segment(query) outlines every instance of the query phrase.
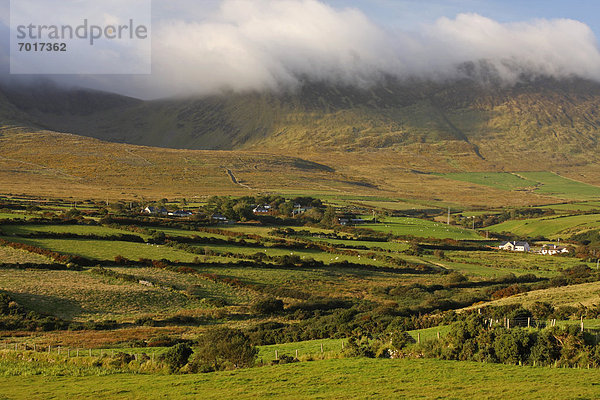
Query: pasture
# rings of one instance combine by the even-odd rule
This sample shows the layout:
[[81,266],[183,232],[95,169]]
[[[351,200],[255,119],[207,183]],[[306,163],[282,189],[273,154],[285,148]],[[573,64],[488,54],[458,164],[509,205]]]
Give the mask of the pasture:
[[[21,376],[5,376],[0,378],[0,384],[4,387],[3,396],[12,399],[80,398],[93,396],[98,399],[147,399],[150,392],[154,398],[166,397],[215,399],[230,398],[249,399],[271,397],[285,399],[346,398],[417,398],[424,399],[457,398],[504,399],[508,398],[553,399],[596,398],[599,393],[597,371],[584,369],[562,369],[423,359],[419,360],[391,360],[353,358],[349,359],[333,359],[194,375],[164,375],[119,373],[106,376],[96,376],[85,370],[72,371],[62,376],[50,376],[27,374],[26,368]],[[19,368],[13,364],[5,364],[3,370]]]
[[521,189],[532,188],[536,186],[537,182],[532,180],[527,179],[519,175],[506,172],[468,172],[464,173],[451,173],[439,174],[439,175],[449,179],[460,181],[467,182],[509,191]]
[[52,262],[49,258],[22,250],[18,249],[14,249],[9,247],[4,246],[0,246],[0,263],[16,264],[31,263],[45,264],[49,264]]
[[377,223],[372,223],[362,224],[357,226],[371,229],[375,231],[389,233],[402,236],[402,235],[429,238],[443,239],[448,238],[458,240],[482,240],[483,238],[475,231],[439,222],[407,217],[384,217],[379,219]]
[[466,173],[445,173],[439,175],[449,179],[476,184],[506,191],[527,191],[546,196],[569,200],[591,200],[600,198],[600,187],[577,181],[562,176],[552,172],[468,172]]
[[[116,229],[108,227],[96,225],[68,225],[59,224],[55,225],[5,225],[1,227],[3,232],[8,235],[24,235],[35,232],[56,233],[70,233],[80,235],[92,235],[105,236],[127,234],[131,234],[133,233],[126,230]],[[137,234],[137,235],[146,239],[149,235]]]
[[487,227],[486,230],[497,233],[508,232],[515,235],[523,237],[544,237],[550,239],[567,238],[572,235],[587,230],[600,228],[600,214],[588,214],[586,215],[562,216],[552,216],[537,218],[518,220],[511,220]]
[[551,288],[531,291],[492,301],[484,305],[497,306],[516,304],[521,304],[526,307],[538,302],[546,302],[555,306],[572,306],[576,307],[579,305],[591,306],[595,304],[600,304],[600,282],[592,282],[563,287]]
[[165,259],[172,261],[193,262],[197,255],[165,246],[142,243],[104,240],[74,239],[52,239],[24,238],[6,237],[7,240],[24,243],[55,251],[66,254],[76,255],[97,260],[114,260],[116,256],[122,256],[132,260],[138,260],[143,258],[160,260]]
[[25,307],[32,310],[57,316],[61,318],[79,321],[115,319],[120,321],[148,315],[166,316],[189,308],[206,308],[199,298],[190,297],[181,292],[155,287],[151,287],[93,274],[85,271],[60,271],[0,269],[0,290],[6,291]]

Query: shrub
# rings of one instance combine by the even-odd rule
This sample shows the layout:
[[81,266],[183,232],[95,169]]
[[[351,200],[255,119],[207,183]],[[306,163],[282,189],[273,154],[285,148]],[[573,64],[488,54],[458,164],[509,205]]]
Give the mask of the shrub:
[[529,348],[531,344],[531,339],[528,333],[522,329],[515,329],[511,330],[507,330],[498,335],[494,343],[494,350],[500,362],[511,364],[516,364],[524,361],[528,358],[529,352]]
[[278,299],[270,298],[272,299],[268,299],[260,300],[254,303],[251,308],[253,312],[266,315],[281,313],[283,310],[284,305],[282,300]]
[[188,344],[184,343],[179,343],[168,349],[162,356],[162,358],[167,365],[170,372],[176,372],[187,363],[189,358],[193,353],[193,351]]
[[227,328],[218,328],[207,332],[199,340],[198,347],[191,362],[191,370],[197,372],[205,372],[228,369],[248,367],[253,365],[259,350],[252,346],[249,337],[240,330]]

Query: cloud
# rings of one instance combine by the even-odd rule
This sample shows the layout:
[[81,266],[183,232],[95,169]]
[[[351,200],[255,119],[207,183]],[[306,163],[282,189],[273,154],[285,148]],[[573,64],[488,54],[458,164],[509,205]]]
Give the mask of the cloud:
[[515,82],[522,74],[551,76],[559,78],[574,76],[600,80],[600,55],[594,34],[588,26],[580,22],[566,19],[544,20],[514,23],[501,23],[476,14],[460,14],[453,18],[442,18],[415,31],[389,30],[380,27],[356,8],[335,9],[315,0],[261,0],[255,1],[229,0],[222,3],[218,11],[201,22],[162,21],[154,29],[154,59],[153,63],[155,83],[166,91],[208,93],[224,88],[242,90],[286,87],[296,85],[301,78],[317,79],[365,86],[385,75],[431,79],[447,79],[459,76],[462,72],[458,67],[464,63],[485,61],[486,66],[496,71],[500,78],[507,82]]
[[289,88],[299,84],[302,79],[324,80],[367,87],[387,74],[400,78],[450,79],[468,75],[481,76],[484,71],[494,71],[501,80],[508,83],[516,82],[524,74],[531,76],[549,76],[560,78],[576,76],[600,81],[600,54],[595,36],[588,26],[578,21],[566,19],[543,19],[513,23],[501,23],[477,14],[460,14],[452,18],[444,18],[408,31],[398,27],[391,29],[389,23],[383,27],[356,8],[335,8],[317,0],[225,0],[206,8],[196,2],[155,2],[152,32],[152,76],[76,76],[57,78],[61,81],[144,97],[163,97],[175,95],[204,95],[226,90],[240,91]]

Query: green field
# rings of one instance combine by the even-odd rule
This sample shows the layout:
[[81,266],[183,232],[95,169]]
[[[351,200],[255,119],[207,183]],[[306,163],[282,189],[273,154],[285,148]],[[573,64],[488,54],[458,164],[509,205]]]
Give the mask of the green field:
[[366,256],[367,251],[362,251],[363,255],[354,256],[339,254],[332,254],[318,250],[306,249],[299,250],[295,249],[255,247],[228,245],[212,245],[201,245],[195,246],[201,249],[208,248],[221,252],[229,252],[242,255],[252,255],[258,253],[263,253],[270,256],[275,256],[296,255],[303,259],[312,259],[326,263],[339,262],[345,261],[373,265],[386,265],[381,261],[377,261],[377,259],[372,259]]
[[600,199],[600,187],[595,186],[580,182],[567,178],[563,177],[552,172],[522,172],[517,174],[529,180],[540,182],[541,184],[536,190],[537,193],[568,199]]
[[103,226],[89,225],[2,225],[0,228],[5,234],[12,235],[22,235],[35,232],[67,233],[71,233],[79,235],[93,235],[104,236],[126,234],[135,234],[142,237],[147,238],[148,235],[139,234],[124,230],[116,229]]
[[600,282],[592,282],[562,287],[537,290],[518,294],[486,303],[486,305],[499,306],[513,304],[521,304],[526,307],[531,305],[536,302],[546,302],[556,307],[563,306],[574,306],[576,307],[580,305],[591,306],[595,304],[600,304]]
[[7,292],[21,304],[29,309],[63,318],[81,321],[112,319],[120,320],[149,314],[158,315],[172,314],[185,309],[207,307],[200,300],[188,296],[181,292],[152,287],[105,277],[86,272],[68,271],[18,270],[0,269],[0,289]]
[[32,216],[30,215],[25,214],[21,213],[16,213],[0,212],[0,219],[25,219],[32,218]]
[[453,173],[439,174],[441,176],[454,180],[478,184],[509,191],[519,189],[534,187],[537,182],[527,179],[525,179],[515,174],[503,172],[470,172],[466,173]]
[[76,255],[93,259],[102,260],[113,260],[117,256],[122,256],[132,260],[138,260],[142,258],[153,259],[159,260],[163,258],[172,261],[193,262],[197,255],[165,246],[140,243],[118,241],[100,240],[74,239],[37,239],[5,237],[6,240],[24,243],[48,249],[62,253]]
[[48,264],[52,262],[49,258],[22,250],[18,249],[14,249],[9,247],[4,246],[0,246],[0,263],[14,263],[16,264],[31,263]]
[[407,235],[418,237],[442,239],[449,238],[457,240],[481,240],[482,238],[478,233],[472,230],[466,229],[460,227],[448,225],[438,222],[414,218],[404,217],[387,217],[379,219],[379,223],[362,224],[357,226],[371,229],[380,232],[388,232],[397,235]]
[[517,172],[513,173],[501,172],[470,172],[466,173],[452,173],[438,174],[441,176],[454,180],[472,183],[508,191],[523,190],[530,190],[538,194],[570,200],[590,200],[600,198],[600,187],[595,186],[563,177],[552,172]]
[[542,236],[550,239],[563,238],[567,238],[576,233],[587,230],[600,228],[600,214],[591,214],[587,215],[565,216],[553,216],[520,220],[511,220],[485,228],[491,232],[509,232],[512,234],[527,237],[535,237]]
[[595,210],[600,210],[600,202],[596,201],[589,201],[587,202],[577,202],[558,204],[539,206],[539,208],[543,208],[552,209],[559,213],[562,212],[576,212],[578,211],[583,212],[587,212]]
[[[512,273],[517,275],[534,273],[536,276],[547,277],[551,277],[557,275],[559,270],[576,266],[576,265],[585,264],[582,260],[576,258],[549,256],[532,253],[526,253],[502,251],[498,251],[474,252],[449,251],[445,252],[447,259],[437,261],[441,264],[449,268],[457,270],[469,275],[488,277],[496,277]],[[435,259],[430,258],[432,262]],[[591,266],[594,264],[587,264]]]
[[[27,368],[23,367],[24,376],[6,376],[0,378],[0,384],[3,388],[2,396],[7,399],[87,398],[106,399],[191,398],[216,399],[230,398],[243,399],[265,398],[296,399],[337,398],[341,399],[376,398],[436,399],[444,398],[465,399],[506,399],[511,398],[544,399],[596,399],[600,393],[597,371],[584,369],[560,369],[537,367],[526,367],[468,362],[429,360],[387,360],[358,358],[354,359],[335,359],[194,375],[154,375],[124,373],[106,376],[38,376],[26,374]],[[4,362],[3,371],[11,371],[18,367]]]

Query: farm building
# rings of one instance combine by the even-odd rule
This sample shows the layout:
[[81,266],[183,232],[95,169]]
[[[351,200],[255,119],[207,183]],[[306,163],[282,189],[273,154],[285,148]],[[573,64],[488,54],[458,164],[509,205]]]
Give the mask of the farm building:
[[270,214],[272,210],[271,211],[271,206],[267,204],[263,205],[259,205],[254,208],[252,210],[255,215],[263,215]]
[[211,220],[214,222],[219,223],[228,223],[228,219],[226,217],[221,214],[217,213],[216,213],[211,216]]
[[566,247],[554,245],[555,244],[551,245],[544,245],[541,250],[540,253],[546,255],[552,255],[569,253],[569,251]]
[[194,214],[190,211],[184,210],[176,210],[178,211],[170,212],[168,214],[169,216],[184,217],[188,217]]
[[143,213],[150,214],[160,214],[165,215],[167,214],[167,210],[163,207],[148,206],[142,210]]
[[530,247],[528,243],[529,242],[521,241],[510,241],[508,242],[503,242],[499,247],[499,249],[504,250],[511,251],[524,252],[528,252],[530,251]]

